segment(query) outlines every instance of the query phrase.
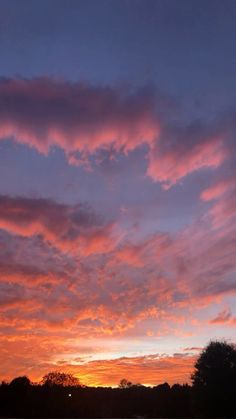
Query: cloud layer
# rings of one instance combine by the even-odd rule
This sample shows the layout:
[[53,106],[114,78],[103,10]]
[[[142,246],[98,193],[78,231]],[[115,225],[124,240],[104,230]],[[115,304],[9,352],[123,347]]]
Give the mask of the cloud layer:
[[153,88],[134,89],[125,87],[100,87],[87,84],[66,82],[45,78],[35,79],[0,79],[0,139],[12,138],[19,143],[35,148],[41,153],[48,154],[53,147],[58,147],[64,150],[69,163],[73,165],[82,165],[89,167],[88,158],[99,150],[110,150],[127,153],[141,146],[146,146],[148,150],[147,157],[148,162],[147,173],[153,180],[161,183],[167,188],[174,184],[187,175],[201,169],[218,167],[224,162],[228,155],[228,149],[225,142],[227,136],[223,126],[208,126],[193,122],[184,126],[167,124],[168,112],[165,113],[166,105],[164,99],[158,98],[158,92]]
[[129,151],[144,143],[151,143],[158,137],[159,125],[155,117],[154,106],[154,98],[151,92],[144,89],[139,91],[126,93],[124,89],[116,89],[109,87],[97,87],[85,84],[62,82],[46,78],[30,79],[2,79],[0,83],[0,117],[1,127],[0,134],[1,138],[12,137],[17,141],[35,148],[42,153],[48,153],[50,147],[55,146],[61,147],[69,154],[74,151],[87,152],[93,152],[100,148],[114,146],[115,149]]
[[113,248],[116,242],[112,236],[112,223],[104,225],[88,206],[81,204],[70,206],[56,203],[50,200],[44,199],[16,198],[5,196],[0,196],[0,228],[4,229],[9,232],[24,237],[30,237],[36,235],[40,235],[48,242],[62,250],[74,250],[78,253],[83,253],[87,255],[94,253],[102,253]]
[[[15,169],[21,158],[28,177],[22,182],[21,172],[15,182],[17,193],[13,193],[6,166],[1,165],[5,194],[0,194],[0,329],[4,368],[8,369],[8,376],[28,373],[32,379],[37,379],[50,369],[70,369],[86,384],[117,384],[129,368],[129,380],[153,385],[167,380],[171,383],[188,381],[196,354],[196,348],[203,347],[211,333],[231,335],[236,316],[233,303],[236,295],[235,269],[236,229],[236,181],[233,134],[235,126],[230,116],[208,123],[179,121],[167,114],[156,91],[118,87],[99,87],[44,78],[34,79],[0,79],[0,135],[2,149],[12,153],[11,167]],[[48,163],[43,193],[30,193],[31,181],[37,192],[42,173],[19,154],[19,149],[32,159],[32,147],[42,154],[40,160]],[[50,150],[56,147],[64,150],[67,161],[52,158]],[[68,192],[58,180],[58,173],[62,173],[66,181],[74,181],[74,189]],[[56,174],[57,195],[48,183],[54,170]],[[91,172],[86,172],[77,165],[90,163]],[[85,203],[81,195],[89,197],[89,203]],[[23,144],[28,147],[15,147],[14,143]],[[31,180],[31,170],[37,181]]]

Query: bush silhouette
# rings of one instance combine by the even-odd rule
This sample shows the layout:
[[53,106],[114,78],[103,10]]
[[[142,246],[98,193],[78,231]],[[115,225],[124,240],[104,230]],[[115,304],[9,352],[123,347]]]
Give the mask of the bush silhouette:
[[11,381],[10,385],[11,387],[24,388],[28,387],[32,384],[31,383],[30,379],[26,376],[20,376],[15,378]]

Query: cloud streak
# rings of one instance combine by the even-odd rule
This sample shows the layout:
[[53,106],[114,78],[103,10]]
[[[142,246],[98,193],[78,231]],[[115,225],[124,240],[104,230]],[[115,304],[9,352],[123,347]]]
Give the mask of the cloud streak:
[[39,152],[48,153],[51,146],[57,146],[62,148],[69,154],[76,151],[85,152],[93,152],[100,148],[114,147],[115,149],[129,151],[144,143],[151,143],[158,137],[159,125],[154,114],[154,98],[150,91],[141,90],[133,93],[126,93],[122,89],[107,87],[95,87],[87,84],[62,82],[46,78],[36,79],[2,79],[0,83],[0,119],[1,125],[0,138],[13,137],[20,142],[36,148]]
[[187,175],[200,169],[205,169],[209,168],[214,169],[218,167],[223,163],[227,156],[222,139],[211,137],[204,138],[204,141],[191,145],[191,137],[189,137],[190,145],[184,148],[180,142],[167,149],[159,147],[161,149],[156,148],[155,152],[151,151],[149,158],[150,159],[147,174],[153,179],[163,184],[165,189],[169,188]]
[[[161,110],[161,101],[155,88],[132,89],[105,86],[101,87],[79,83],[74,83],[47,78],[25,79],[2,79],[0,81],[0,140],[12,138],[17,142],[35,148],[41,153],[48,154],[53,147],[58,147],[64,150],[69,164],[89,167],[89,157],[100,150],[110,150],[127,153],[136,149],[141,146],[147,146],[147,175],[167,188],[173,185],[189,174],[201,169],[214,169],[220,166],[228,156],[228,149],[225,143],[225,133],[222,127],[218,126],[207,127],[202,124],[193,123],[185,126],[175,126],[166,122],[168,118]],[[165,104],[163,99],[163,109],[165,109]]]
[[114,226],[112,223],[104,224],[93,212],[89,207],[83,204],[72,206],[57,203],[48,199],[15,198],[7,196],[0,196],[0,228],[12,233],[25,237],[30,237],[40,235],[47,241],[58,248],[63,251],[73,251],[87,255],[106,252],[113,249],[118,239],[112,234]]
[[236,323],[236,316],[233,316],[230,309],[225,309],[221,311],[220,311],[217,316],[210,320],[210,324],[217,325],[224,325],[234,327]]

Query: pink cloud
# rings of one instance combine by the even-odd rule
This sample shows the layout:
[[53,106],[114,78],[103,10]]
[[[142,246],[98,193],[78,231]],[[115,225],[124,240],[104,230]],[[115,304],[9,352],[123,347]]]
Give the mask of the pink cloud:
[[201,347],[195,346],[197,347],[188,347],[184,348],[185,353],[186,352],[190,352],[194,351],[199,352],[203,350],[203,347]]
[[232,315],[230,310],[226,309],[222,311],[221,311],[217,316],[210,321],[210,323],[215,324],[223,324],[227,322],[231,319]]
[[233,316],[230,309],[225,309],[220,312],[219,312],[217,316],[210,320],[210,323],[214,325],[219,325],[224,324],[230,326],[235,326],[236,322],[236,317],[233,317]]
[[158,115],[158,100],[155,90],[145,89],[125,91],[119,88],[109,87],[96,87],[91,85],[79,83],[72,83],[46,78],[36,79],[5,79],[0,81],[0,140],[12,138],[19,143],[35,148],[41,153],[46,154],[55,146],[64,150],[69,164],[76,165],[83,165],[90,171],[89,156],[102,149],[111,149],[115,152],[122,152],[127,153],[145,144],[148,149],[148,164],[147,173],[154,181],[161,182],[164,188],[168,188],[192,172],[205,168],[216,168],[220,166],[227,156],[227,148],[225,144],[225,137],[220,129],[216,132],[216,128],[207,129],[203,127],[165,127],[163,114]]
[[157,138],[159,131],[159,124],[155,117],[153,95],[143,89],[134,93],[125,93],[121,90],[109,87],[95,87],[87,84],[58,81],[47,78],[40,78],[36,79],[5,79],[0,82],[0,138],[13,137],[17,141],[35,148],[42,153],[48,153],[50,147],[57,146],[64,149],[69,156],[71,152],[93,152],[100,148],[106,148],[113,145],[115,149],[129,151],[144,143],[150,144]]
[[165,189],[167,189],[189,174],[203,168],[216,168],[221,165],[227,156],[227,152],[223,146],[223,142],[221,138],[213,138],[215,137],[206,139],[203,143],[198,143],[192,146],[187,147],[183,149],[180,144],[163,151],[157,147],[156,152],[151,151],[149,155],[149,164],[147,174],[154,180],[162,183]]
[[37,284],[44,283],[48,284],[59,280],[59,277],[53,272],[48,272],[37,267],[22,263],[19,263],[13,260],[4,261],[0,259],[0,274],[1,278],[7,279],[8,282],[18,283],[25,284],[30,284],[31,282]]
[[116,251],[116,257],[117,261],[119,261],[135,267],[140,268],[144,266],[144,258],[142,255],[142,251],[144,247],[144,245],[133,245],[127,244]]
[[234,191],[230,196],[224,197],[216,202],[210,209],[208,212],[207,217],[209,217],[210,218],[214,228],[225,228],[228,224],[228,226],[234,222],[236,218],[236,199]]
[[220,197],[230,190],[235,184],[235,179],[233,178],[231,178],[226,180],[220,181],[201,192],[201,199],[204,201],[211,201],[216,199]]
[[101,223],[91,209],[81,204],[73,206],[69,206],[57,203],[51,200],[41,199],[19,198],[13,198],[5,196],[0,196],[0,228],[9,232],[15,234],[25,237],[30,237],[38,235],[42,235],[44,239],[63,251],[70,251],[84,254],[86,256],[95,253],[106,253],[112,250],[120,237],[113,235],[114,225],[112,222],[105,225]]

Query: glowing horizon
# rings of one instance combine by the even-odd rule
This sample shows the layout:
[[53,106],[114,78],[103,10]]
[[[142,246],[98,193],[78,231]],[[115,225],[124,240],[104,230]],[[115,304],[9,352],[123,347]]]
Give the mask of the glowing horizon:
[[235,343],[236,307],[236,167],[235,80],[236,62],[234,51],[236,4],[228,0],[221,2],[182,0],[180,6],[178,1],[136,1],[135,12],[132,2],[112,0],[65,1],[19,2],[1,0],[0,5],[0,28],[2,35],[0,90],[0,380],[9,380],[20,375],[26,375],[33,381],[39,381],[48,371],[59,370],[72,373],[86,385],[117,385],[124,377],[134,383],[153,385],[166,381],[170,384],[189,382],[197,354],[212,339],[225,339]]

